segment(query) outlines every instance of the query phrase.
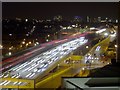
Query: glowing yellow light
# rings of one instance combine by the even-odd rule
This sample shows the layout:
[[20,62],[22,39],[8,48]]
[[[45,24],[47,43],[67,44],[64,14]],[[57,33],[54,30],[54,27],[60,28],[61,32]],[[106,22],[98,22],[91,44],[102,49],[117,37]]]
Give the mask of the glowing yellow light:
[[13,49],[11,48],[10,46],[9,50]]
[[117,45],[114,46],[117,48]]
[[23,44],[25,44],[24,40],[22,43]]
[[22,45],[19,46],[22,48]]
[[4,48],[2,47],[4,46],[0,45],[0,49]]
[[28,43],[25,45],[28,46]]
[[31,42],[28,43],[31,44]]
[[87,45],[86,48],[89,48]]

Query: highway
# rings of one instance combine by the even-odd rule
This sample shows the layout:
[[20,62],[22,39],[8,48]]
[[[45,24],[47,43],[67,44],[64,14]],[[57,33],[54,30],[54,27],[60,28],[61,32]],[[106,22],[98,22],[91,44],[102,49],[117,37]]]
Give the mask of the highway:
[[0,71],[4,71],[3,72],[12,67],[13,67],[18,64],[22,62],[24,62],[30,59],[31,58],[36,56],[37,54],[47,51],[47,50],[57,46],[58,45],[59,45],[72,40],[78,37],[87,35],[89,33],[79,34],[81,33],[78,33],[74,34],[65,38],[61,40],[61,39],[51,41],[51,42],[44,43],[40,45],[36,46],[38,47],[33,47],[23,51],[19,53],[16,54],[18,55],[15,55],[7,59],[5,59],[2,61],[0,61],[0,65],[2,66],[2,68],[0,67]]
[[[85,37],[81,36],[78,36],[66,42],[64,42],[64,43],[52,48],[45,52],[41,53],[36,56],[32,58],[31,58],[25,62],[24,63],[20,63],[14,67],[11,67],[13,68],[7,70],[7,71],[0,75],[0,78],[6,78],[10,76],[12,78],[17,78],[32,79],[36,79],[39,75],[39,77],[46,74],[46,71],[49,72],[58,65],[58,61],[59,63],[62,59],[63,58],[68,56],[72,53],[78,48],[87,43],[88,41]],[[102,47],[97,45],[96,48],[94,48],[92,52],[94,53],[101,50],[104,50],[100,48]],[[10,81],[3,81],[5,82],[0,82],[0,85],[7,85],[11,83]],[[110,40],[114,40],[115,35],[110,35]],[[89,58],[88,56],[87,59],[92,59],[93,55],[95,54],[91,54]],[[94,57],[93,59],[97,61],[99,60],[99,57]],[[85,57],[85,59],[83,60],[86,64],[86,57],[88,54],[86,54]],[[52,67],[52,69],[48,69],[50,68]],[[22,84],[24,83],[19,83]],[[16,84],[15,82],[14,84]],[[92,61],[93,63],[93,60]],[[92,55],[92,57],[91,56]]]
[[[80,37],[76,39],[69,42],[65,43],[43,53],[28,61],[21,64],[19,64],[16,66],[5,72],[10,72],[8,71],[12,72],[10,74],[11,78],[19,78],[19,77],[21,78],[34,79],[50,67],[52,67],[53,64],[64,57],[69,54],[76,49],[82,45],[86,43],[87,43],[88,39],[87,41],[84,37]],[[8,77],[9,74],[8,74],[3,77]],[[3,76],[2,74],[1,76]]]

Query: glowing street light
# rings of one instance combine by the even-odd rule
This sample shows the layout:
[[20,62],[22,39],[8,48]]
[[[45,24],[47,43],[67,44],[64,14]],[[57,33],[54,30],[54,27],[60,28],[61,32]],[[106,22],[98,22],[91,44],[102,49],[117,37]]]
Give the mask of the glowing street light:
[[26,36],[29,36],[29,34],[26,34]]
[[26,23],[28,20],[29,19],[25,19]]
[[9,36],[12,36],[12,34],[9,34]]
[[82,69],[83,70],[85,70],[84,66]]
[[21,48],[24,46],[20,45]]
[[11,53],[10,51],[8,54],[9,56],[13,54]]
[[25,45],[28,46],[28,43]]
[[115,45],[115,48],[117,48],[117,45]]
[[50,35],[47,36],[50,37]]
[[89,48],[87,45],[86,48]]
[[31,42],[28,43],[31,44]]
[[4,46],[0,45],[0,49],[4,48],[2,47]]
[[46,39],[47,42],[50,40]]
[[13,49],[11,48],[10,46],[9,50]]
[[24,40],[22,43],[23,44],[25,44]]

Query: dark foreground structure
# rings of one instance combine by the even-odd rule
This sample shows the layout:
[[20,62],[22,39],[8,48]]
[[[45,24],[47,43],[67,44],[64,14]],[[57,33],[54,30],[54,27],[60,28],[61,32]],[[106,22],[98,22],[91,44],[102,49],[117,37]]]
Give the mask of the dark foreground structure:
[[92,70],[89,76],[92,77],[120,77],[120,62],[116,62],[116,59],[111,59],[111,64],[104,66],[104,67]]

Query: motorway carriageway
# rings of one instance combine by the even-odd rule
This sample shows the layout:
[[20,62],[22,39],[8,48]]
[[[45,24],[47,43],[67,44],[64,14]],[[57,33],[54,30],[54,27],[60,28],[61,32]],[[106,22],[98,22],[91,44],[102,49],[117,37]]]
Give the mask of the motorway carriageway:
[[11,73],[4,75],[6,73],[3,73],[0,77],[1,79],[1,77],[4,78],[8,77],[10,74],[11,78],[20,78],[18,77],[29,79],[34,79],[45,71],[49,68],[53,66],[55,63],[56,62],[60,60],[64,57],[69,54],[76,49],[81,46],[88,42],[87,38],[86,40],[85,37],[80,37],[78,38],[77,38],[71,41],[65,43],[53,48],[54,49],[49,50],[46,52],[42,53],[39,55],[21,64],[19,64],[12,68],[7,71],[8,72],[10,71]]
[[[0,72],[3,71],[3,72],[12,67],[22,62],[24,62],[28,60],[29,58],[33,57],[39,52],[40,53],[46,50],[45,49],[45,48],[48,48],[48,49],[47,50],[50,49],[52,46],[56,46],[64,43],[72,40],[78,37],[87,35],[88,33],[89,35],[89,32],[85,32],[87,33],[81,34],[79,33],[71,35],[72,36],[69,36],[62,40],[56,40],[46,43],[40,44],[42,45],[36,46],[38,47],[34,49],[34,48],[29,49],[27,53],[22,53],[22,54],[18,56],[14,56],[7,59],[5,59],[5,60],[0,62],[0,66],[3,66],[1,67],[0,68]],[[49,48],[48,47],[51,47]]]

